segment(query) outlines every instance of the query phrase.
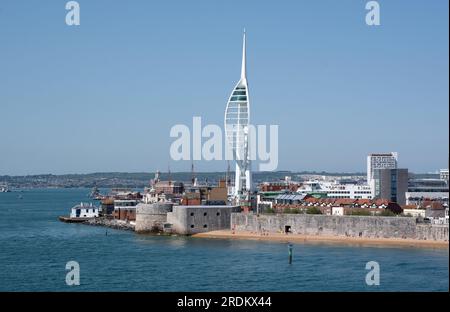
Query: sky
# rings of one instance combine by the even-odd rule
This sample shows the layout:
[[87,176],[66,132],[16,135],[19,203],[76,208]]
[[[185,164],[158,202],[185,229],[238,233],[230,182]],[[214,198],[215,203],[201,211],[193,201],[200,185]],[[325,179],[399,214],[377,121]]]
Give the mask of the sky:
[[[156,170],[190,171],[191,161],[172,161],[168,150],[174,139],[169,136],[171,127],[177,124],[192,126],[193,116],[201,116],[204,124],[222,125],[228,97],[240,77],[243,28],[247,33],[247,74],[250,92],[251,122],[256,125],[279,125],[278,170],[349,172],[365,172],[368,152],[399,152],[399,166],[414,172],[432,172],[449,166],[449,83],[448,0],[379,0],[381,26],[368,26],[365,22],[367,0],[213,1],[208,0],[128,1],[80,0],[80,26],[66,26],[66,1],[1,0],[0,8],[0,175],[53,174],[103,172],[152,172]],[[226,161],[196,161],[196,171],[226,171]]]

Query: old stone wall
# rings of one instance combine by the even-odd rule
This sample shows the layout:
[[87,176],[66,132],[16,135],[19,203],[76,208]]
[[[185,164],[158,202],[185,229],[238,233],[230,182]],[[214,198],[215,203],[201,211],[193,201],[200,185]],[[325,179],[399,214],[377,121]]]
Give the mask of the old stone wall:
[[172,212],[167,214],[167,222],[172,224],[172,232],[175,233],[187,235],[217,230],[230,229],[231,212],[240,210],[240,207],[228,206],[174,206]]
[[295,234],[312,235],[325,235],[355,237],[380,238],[396,238],[430,240],[448,241],[449,235],[448,225],[444,225],[416,224],[415,218],[404,217],[350,216],[337,216],[298,214],[263,215],[232,213],[231,218],[231,228],[238,230],[256,232],[265,231],[275,233],[281,233],[287,230]]

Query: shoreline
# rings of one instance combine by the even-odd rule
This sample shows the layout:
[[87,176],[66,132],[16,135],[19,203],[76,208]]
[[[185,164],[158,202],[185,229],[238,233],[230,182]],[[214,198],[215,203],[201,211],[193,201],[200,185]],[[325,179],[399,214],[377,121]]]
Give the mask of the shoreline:
[[280,242],[303,243],[334,243],[344,245],[374,246],[385,247],[401,247],[424,248],[428,248],[449,249],[449,241],[433,241],[409,239],[383,238],[367,238],[352,237],[330,236],[320,235],[322,236],[312,235],[288,234],[270,233],[266,235],[245,231],[235,231],[235,235],[231,230],[220,230],[218,231],[214,231],[195,234],[191,237],[202,238],[224,239],[249,240]]
[[[426,248],[439,249],[449,249],[449,241],[444,241],[409,239],[390,238],[350,237],[323,235],[283,234],[277,233],[269,233],[263,234],[247,231],[241,231],[223,230],[218,230],[185,236],[189,237],[198,238],[223,239],[246,240],[276,242],[314,244],[320,243],[355,246],[392,247]],[[80,224],[110,228],[118,230],[135,231],[135,225],[127,222],[103,218],[97,218],[81,222]]]
[[101,217],[96,218],[92,219],[82,222],[81,224],[93,226],[98,226],[115,229],[118,230],[134,231],[135,227],[134,225],[127,222],[113,219],[109,219]]

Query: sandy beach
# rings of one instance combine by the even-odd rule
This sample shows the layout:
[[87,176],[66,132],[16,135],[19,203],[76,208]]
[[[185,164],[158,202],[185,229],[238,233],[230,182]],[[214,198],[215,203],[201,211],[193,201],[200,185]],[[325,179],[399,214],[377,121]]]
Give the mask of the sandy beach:
[[230,229],[196,234],[192,237],[205,238],[234,239],[242,239],[268,241],[273,241],[299,243],[319,243],[342,244],[366,246],[393,247],[399,247],[430,248],[449,248],[449,242],[406,239],[382,238],[369,238],[349,237],[327,236],[323,235],[319,236],[304,235],[292,234],[270,233],[263,235],[257,233],[251,232],[237,231],[233,233]]

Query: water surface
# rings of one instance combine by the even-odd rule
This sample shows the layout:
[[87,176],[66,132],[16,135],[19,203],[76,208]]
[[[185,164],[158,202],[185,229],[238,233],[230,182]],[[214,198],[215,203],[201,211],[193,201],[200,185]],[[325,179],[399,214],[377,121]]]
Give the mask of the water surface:
[[[360,247],[332,244],[294,244],[293,265],[288,265],[288,249],[285,243],[219,239],[138,235],[132,232],[108,229],[78,224],[67,224],[58,221],[57,216],[68,214],[70,207],[86,199],[90,189],[34,189],[0,194],[0,291],[316,291],[448,291],[449,279],[448,266],[449,256],[448,249],[419,249],[407,247],[398,248]],[[66,263],[72,259],[80,264],[80,286],[66,286]],[[368,261],[377,261],[380,265],[380,286],[366,286],[365,278],[368,271],[365,267]]]

